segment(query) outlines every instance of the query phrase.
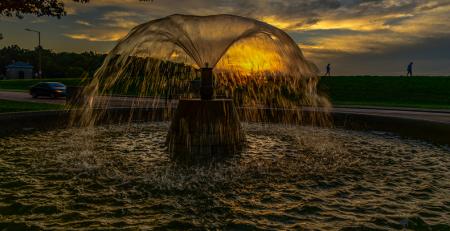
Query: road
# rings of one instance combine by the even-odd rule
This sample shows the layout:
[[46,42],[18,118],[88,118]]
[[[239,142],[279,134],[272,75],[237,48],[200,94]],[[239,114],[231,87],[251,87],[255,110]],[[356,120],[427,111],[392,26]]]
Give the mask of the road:
[[40,103],[59,104],[65,104],[65,98],[59,98],[55,99],[47,97],[41,97],[36,99],[32,98],[30,94],[27,92],[18,92],[4,91],[0,91],[0,99],[9,100],[20,101],[31,102]]
[[[332,109],[333,112],[348,113],[367,115],[374,115],[390,117],[406,118],[424,120],[441,122],[450,124],[450,110],[443,110],[403,108],[393,108],[371,107],[336,107]],[[129,106],[138,107],[175,107],[177,103],[176,99],[167,104],[165,100],[150,98],[119,97],[96,97],[96,103],[98,106],[111,107],[131,107]],[[46,97],[40,97],[34,100],[27,92],[16,92],[0,91],[0,99],[20,101],[56,104],[65,104],[65,98],[60,98],[54,99]]]

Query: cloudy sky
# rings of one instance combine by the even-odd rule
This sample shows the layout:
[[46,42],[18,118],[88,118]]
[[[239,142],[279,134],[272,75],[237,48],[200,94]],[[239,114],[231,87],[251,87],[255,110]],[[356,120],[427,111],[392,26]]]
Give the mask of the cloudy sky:
[[87,51],[108,52],[121,37],[125,35],[133,27],[141,23],[176,13],[201,15],[222,14],[234,14],[259,19],[287,31],[299,45],[306,57],[323,69],[327,63],[332,63],[334,74],[345,75],[405,75],[406,64],[414,60],[416,74],[425,75],[450,75],[450,0],[156,0],[148,2],[140,2],[136,0],[91,0],[90,4],[82,4],[66,1],[67,16],[59,20],[55,18],[27,16],[23,19],[9,18],[0,15],[0,31],[5,39],[0,40],[0,47],[16,44],[26,48],[35,47],[37,38],[23,28],[30,28],[42,31],[43,46],[57,51],[71,51],[78,52]]

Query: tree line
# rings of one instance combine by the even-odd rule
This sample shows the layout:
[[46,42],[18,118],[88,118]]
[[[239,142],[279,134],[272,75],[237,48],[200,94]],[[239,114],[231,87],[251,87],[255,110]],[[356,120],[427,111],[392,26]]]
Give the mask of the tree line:
[[[62,52],[58,53],[48,49],[41,49],[42,63],[43,78],[75,78],[87,75],[92,76],[101,65],[106,55],[104,54],[99,54],[92,52],[75,53],[69,52]],[[13,62],[20,61],[29,63],[34,66],[34,71],[38,71],[38,65],[39,61],[38,54],[38,46],[33,50],[23,49],[16,45],[12,45],[0,49],[0,75],[6,75],[6,66],[13,63]]]

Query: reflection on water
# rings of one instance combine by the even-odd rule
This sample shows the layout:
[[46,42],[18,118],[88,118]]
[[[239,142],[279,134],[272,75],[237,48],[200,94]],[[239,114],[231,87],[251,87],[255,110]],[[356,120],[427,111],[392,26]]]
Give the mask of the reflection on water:
[[247,147],[241,155],[226,162],[200,166],[180,166],[168,159],[164,144],[168,123],[150,123],[127,126],[110,126],[91,129],[72,129],[37,133],[0,139],[0,228],[19,229],[117,228],[146,229],[159,228],[194,229],[198,228],[241,229],[321,229],[325,230],[370,228],[381,229],[408,227],[414,229],[434,228],[444,230],[450,230],[450,150],[417,141],[401,139],[392,135],[380,133],[369,133],[276,125],[246,124],[247,138]]

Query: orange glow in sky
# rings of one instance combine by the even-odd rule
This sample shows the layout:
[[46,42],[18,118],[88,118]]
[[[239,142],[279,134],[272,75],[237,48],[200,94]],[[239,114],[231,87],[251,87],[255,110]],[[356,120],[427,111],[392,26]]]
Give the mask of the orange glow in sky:
[[216,70],[221,71],[231,70],[240,72],[242,74],[251,74],[263,72],[283,72],[286,68],[282,62],[282,58],[276,50],[275,45],[267,38],[255,37],[250,39],[246,39],[241,42],[234,44],[225,54],[216,66]]

